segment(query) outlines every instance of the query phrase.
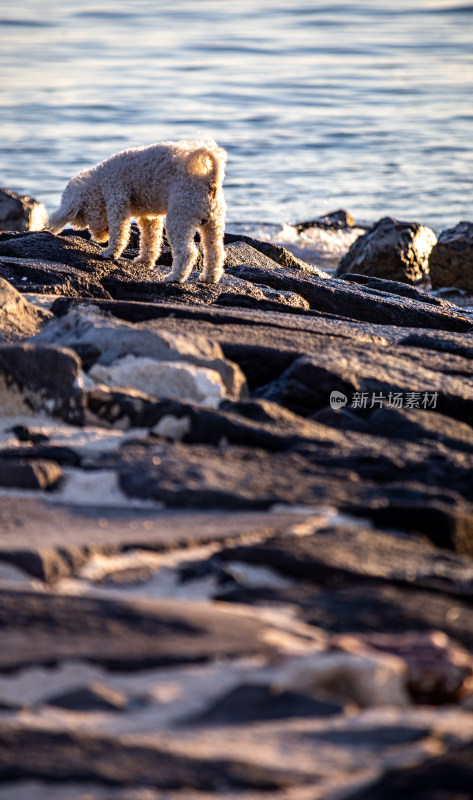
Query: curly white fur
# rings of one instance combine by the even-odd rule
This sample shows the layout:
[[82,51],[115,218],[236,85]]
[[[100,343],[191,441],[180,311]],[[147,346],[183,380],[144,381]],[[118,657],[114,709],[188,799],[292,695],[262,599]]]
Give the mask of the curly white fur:
[[160,143],[119,152],[89,170],[84,170],[69,181],[63,193],[60,206],[49,218],[48,229],[57,234],[69,223],[76,229],[89,228],[93,239],[100,243],[108,242],[108,246],[101,251],[104,258],[118,258],[126,247],[129,239],[131,218],[137,218],[140,234],[140,252],[135,262],[152,268],[160,254],[164,216],[166,216],[166,231],[173,253],[172,271],[164,280],[183,283],[190,274],[198,253],[194,240],[195,231],[199,230],[204,252],[204,266],[199,280],[211,283],[218,282],[223,273],[225,205],[222,185],[227,155],[214,141],[180,141]]

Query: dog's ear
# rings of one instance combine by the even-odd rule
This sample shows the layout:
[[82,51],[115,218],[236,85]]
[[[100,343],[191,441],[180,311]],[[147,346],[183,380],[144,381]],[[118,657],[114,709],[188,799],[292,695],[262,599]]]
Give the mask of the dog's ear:
[[63,199],[59,208],[50,215],[46,226],[48,230],[55,234],[59,233],[63,230],[67,223],[73,220],[78,214],[80,210],[80,204],[77,200],[69,199],[66,201]]

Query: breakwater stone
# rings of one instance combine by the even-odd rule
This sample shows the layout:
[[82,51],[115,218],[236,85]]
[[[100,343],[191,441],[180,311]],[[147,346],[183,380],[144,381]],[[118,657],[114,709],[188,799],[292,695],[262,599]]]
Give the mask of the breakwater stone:
[[[167,245],[154,271],[135,265],[136,232],[122,258],[104,262],[98,246],[80,234],[6,231],[0,239],[0,800],[80,800],[217,800],[238,795],[246,800],[415,797],[472,800],[471,755],[473,740],[473,320],[470,314],[396,275],[346,273],[335,278],[274,245],[227,233],[226,274],[218,286],[199,284],[197,271],[184,287],[161,282],[173,258]],[[320,225],[351,226],[351,219],[341,214]]]

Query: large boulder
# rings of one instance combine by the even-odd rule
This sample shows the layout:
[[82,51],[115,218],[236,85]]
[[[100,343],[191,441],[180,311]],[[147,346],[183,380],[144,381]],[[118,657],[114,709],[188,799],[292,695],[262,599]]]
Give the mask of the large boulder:
[[0,189],[0,230],[19,231],[35,231],[43,229],[46,224],[48,216],[45,206],[41,203],[27,196],[19,195],[8,189]]
[[82,307],[52,321],[34,338],[35,342],[65,346],[73,349],[81,358],[85,367],[91,367],[90,373],[94,379],[110,386],[128,386],[158,397],[171,397],[200,402],[211,396],[214,400],[227,398],[238,399],[247,394],[245,377],[238,366],[224,357],[220,344],[211,341],[202,335],[195,336],[183,333],[137,329],[133,324],[114,320],[101,314],[92,307]]
[[414,284],[425,281],[429,272],[429,255],[437,240],[433,231],[426,226],[416,223],[401,222],[387,216],[380,220],[368,231],[356,240],[348,252],[341,260],[337,270],[337,277],[349,273],[354,273],[368,275],[390,280]]
[[462,221],[455,227],[442,232],[430,255],[429,263],[432,286],[434,289],[447,286],[454,286],[473,293],[473,222]]

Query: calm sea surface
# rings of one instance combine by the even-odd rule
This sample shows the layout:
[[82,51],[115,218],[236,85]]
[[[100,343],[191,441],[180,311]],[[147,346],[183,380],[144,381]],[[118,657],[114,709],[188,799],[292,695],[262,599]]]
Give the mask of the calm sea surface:
[[119,150],[155,141],[213,135],[229,152],[226,189],[229,221],[284,223],[303,220],[344,206],[361,222],[371,222],[386,214],[426,222],[438,231],[463,219],[473,219],[473,5],[457,0],[380,0],[319,2],[270,0],[148,0],[63,3],[48,0],[0,1],[0,185],[35,196],[53,209],[68,177]]

